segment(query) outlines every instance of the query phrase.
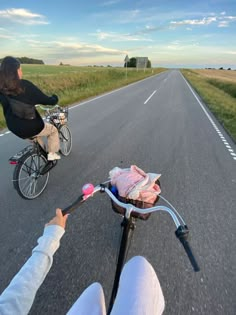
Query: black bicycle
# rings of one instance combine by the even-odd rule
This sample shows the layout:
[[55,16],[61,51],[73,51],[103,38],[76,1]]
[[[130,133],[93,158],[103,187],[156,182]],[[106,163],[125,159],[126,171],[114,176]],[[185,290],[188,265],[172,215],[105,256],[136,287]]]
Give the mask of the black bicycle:
[[[49,171],[57,165],[57,160],[51,161],[47,161],[47,153],[46,146],[42,147],[39,143],[36,137],[30,139],[31,144],[10,158],[9,163],[16,166],[13,173],[13,186],[21,197],[25,199],[35,199],[43,192],[47,185],[49,177]],[[38,106],[45,111],[45,116],[46,120],[57,128],[59,134],[60,144],[60,153],[65,156],[69,155],[72,149],[72,136],[69,128],[67,124],[68,120],[68,108],[64,108],[57,105],[49,107],[38,105]]]
[[[188,242],[189,229],[181,216],[178,212],[165,198],[160,195],[157,196],[154,204],[148,204],[139,200],[126,200],[118,194],[116,187],[111,185],[110,180],[95,187],[91,184],[87,184],[82,188],[83,193],[77,200],[63,210],[62,211],[63,215],[70,213],[80,206],[97,192],[105,193],[110,197],[112,208],[115,212],[122,216],[121,229],[122,227],[122,237],[120,243],[115,275],[113,286],[108,309],[108,315],[109,315],[112,309],[116,296],[119,284],[120,275],[125,262],[132,234],[135,228],[135,223],[138,219],[147,220],[150,216],[152,212],[159,211],[167,212],[171,217],[176,227],[175,234],[182,244],[186,252],[194,270],[196,272],[200,270],[199,266],[194,256],[191,248]],[[159,199],[163,199],[170,207],[159,205],[161,206],[155,206],[155,205]]]

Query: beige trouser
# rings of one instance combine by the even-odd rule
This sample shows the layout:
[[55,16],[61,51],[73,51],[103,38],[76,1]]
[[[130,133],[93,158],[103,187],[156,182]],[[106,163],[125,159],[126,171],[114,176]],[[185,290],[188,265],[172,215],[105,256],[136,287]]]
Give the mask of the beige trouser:
[[44,128],[38,135],[37,133],[36,137],[41,146],[44,147],[44,143],[43,142],[42,137],[46,136],[48,141],[47,142],[48,148],[48,152],[53,153],[58,152],[60,147],[59,138],[58,132],[56,127],[51,124],[47,123],[46,122]]

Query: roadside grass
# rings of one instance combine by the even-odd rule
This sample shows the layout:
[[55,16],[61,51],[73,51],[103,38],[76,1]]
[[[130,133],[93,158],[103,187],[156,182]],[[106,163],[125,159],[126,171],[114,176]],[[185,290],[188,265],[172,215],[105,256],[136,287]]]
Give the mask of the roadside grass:
[[[156,68],[136,71],[138,70],[131,68],[95,67],[58,66],[42,65],[22,65],[23,73],[23,78],[31,81],[41,89],[44,93],[49,95],[56,94],[59,96],[59,103],[63,106],[72,104],[86,99],[115,89],[143,79],[167,70],[164,68]],[[0,108],[0,129],[5,128],[6,126],[1,105]]]
[[234,81],[230,82],[225,80],[220,80],[219,77],[216,79],[207,77],[202,74],[198,71],[186,69],[182,69],[181,71],[184,76],[185,77],[207,105],[211,111],[229,134],[230,134],[233,140],[236,141],[236,101],[235,97],[236,84]]
[[218,79],[208,79],[208,82],[214,86],[222,90],[232,96],[232,97],[236,98],[236,83],[232,83],[224,81],[222,81]]

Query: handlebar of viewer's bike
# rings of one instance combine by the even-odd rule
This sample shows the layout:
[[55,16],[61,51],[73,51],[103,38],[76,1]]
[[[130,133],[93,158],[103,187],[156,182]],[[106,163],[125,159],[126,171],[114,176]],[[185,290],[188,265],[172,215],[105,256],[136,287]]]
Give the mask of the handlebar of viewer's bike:
[[83,186],[82,190],[83,194],[78,197],[71,205],[62,210],[63,215],[68,214],[72,212],[86,201],[91,197],[98,192],[105,192],[116,205],[126,209],[124,216],[129,219],[132,215],[132,211],[140,214],[148,214],[157,211],[163,211],[168,213],[171,217],[175,224],[177,229],[176,228],[175,235],[180,241],[183,246],[193,268],[195,272],[201,271],[200,270],[199,266],[194,256],[193,252],[187,239],[189,235],[189,230],[183,219],[179,214],[175,208],[165,199],[159,195],[163,199],[168,203],[169,203],[172,209],[168,207],[164,206],[156,206],[149,208],[142,209],[135,206],[129,203],[125,203],[120,201],[116,197],[106,185],[105,183],[95,186],[95,187],[91,184],[87,184]]

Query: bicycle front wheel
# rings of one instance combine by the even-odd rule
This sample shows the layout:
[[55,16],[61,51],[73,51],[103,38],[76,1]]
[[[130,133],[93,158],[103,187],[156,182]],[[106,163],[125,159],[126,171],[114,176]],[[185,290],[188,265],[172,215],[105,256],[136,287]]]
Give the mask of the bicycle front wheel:
[[20,196],[25,199],[34,199],[38,197],[45,189],[48,182],[49,176],[49,172],[48,172],[41,176],[41,172],[45,166],[48,162],[46,158],[42,155],[37,155],[39,154],[29,152],[24,156],[16,167],[13,176],[13,180],[14,186]]
[[69,155],[72,149],[72,136],[70,131],[67,125],[62,125],[59,129],[60,148],[60,151],[62,155],[67,156]]

